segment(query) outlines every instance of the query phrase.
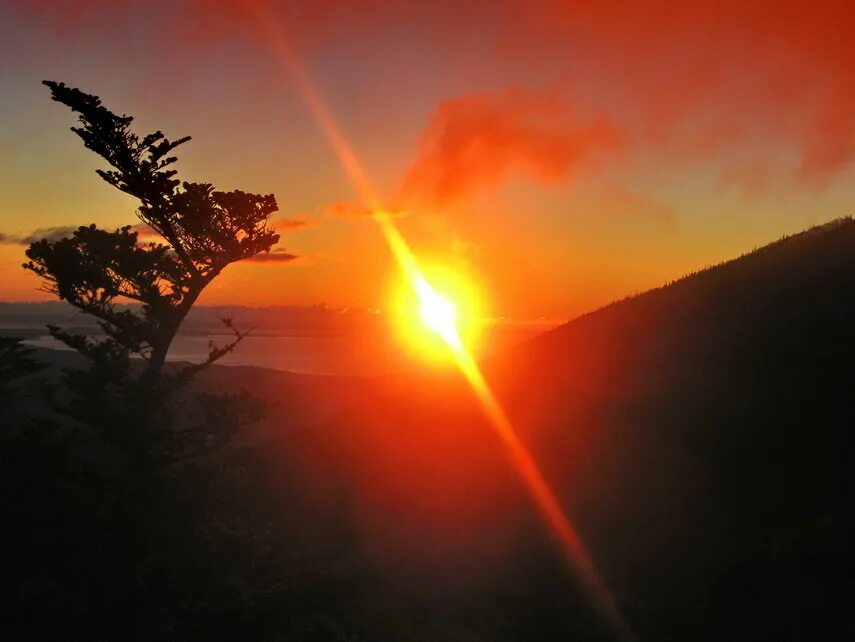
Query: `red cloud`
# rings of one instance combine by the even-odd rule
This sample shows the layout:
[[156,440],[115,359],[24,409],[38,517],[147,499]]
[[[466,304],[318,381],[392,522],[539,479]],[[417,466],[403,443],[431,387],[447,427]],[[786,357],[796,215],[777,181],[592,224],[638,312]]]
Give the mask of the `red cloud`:
[[632,106],[634,132],[641,144],[669,151],[678,164],[737,148],[766,151],[769,169],[778,169],[781,156],[799,155],[789,172],[796,177],[820,185],[838,175],[855,159],[855,124],[850,107],[855,99],[855,40],[851,36],[851,25],[855,23],[855,4],[847,0],[748,2],[741,0],[656,0],[652,2],[575,2],[544,0],[536,9],[523,12],[526,18],[505,32],[508,47],[523,56],[564,57],[575,62],[581,58]]
[[309,227],[313,226],[307,220],[297,219],[279,218],[281,219],[276,219],[270,222],[271,227],[278,232],[283,232],[287,230],[291,230]]
[[404,178],[401,190],[403,200],[441,204],[464,196],[476,190],[497,185],[514,173],[525,175],[541,183],[551,183],[565,178],[569,172],[596,150],[613,146],[620,140],[616,129],[605,120],[586,122],[573,119],[571,107],[552,92],[531,92],[519,87],[510,87],[498,93],[471,95],[440,103],[422,137],[419,154]]
[[256,254],[255,256],[243,260],[245,261],[257,263],[276,263],[291,262],[301,258],[297,255],[289,253],[283,248],[274,248],[269,252]]
[[[848,0],[780,0],[774,3],[739,0],[675,0],[582,2],[573,0],[422,2],[414,0],[361,0],[356,8],[351,0],[189,0],[160,7],[152,31],[170,42],[158,42],[159,50],[176,57],[211,40],[241,38],[260,48],[268,46],[259,18],[276,20],[300,50],[357,47],[379,32],[420,33],[419,46],[440,48],[451,42],[462,48],[476,34],[480,45],[492,45],[492,54],[478,63],[499,67],[509,58],[535,69],[555,69],[556,86],[567,92],[566,79],[586,79],[606,100],[610,122],[622,124],[628,143],[669,153],[676,166],[741,147],[762,148],[772,165],[795,156],[786,171],[815,185],[835,177],[855,159],[855,119],[849,115],[855,99],[855,39],[850,35],[855,19],[855,4]],[[477,138],[445,128],[484,104],[484,96],[469,96],[439,105],[420,157],[405,183],[406,189],[424,198],[449,197],[499,181],[515,171],[545,182],[572,170],[575,160],[561,160],[574,155],[524,125],[485,124],[494,131]],[[140,21],[140,8],[136,3],[99,0],[12,0],[12,10],[26,11],[79,36],[118,39]],[[497,153],[497,159],[480,163],[469,160],[471,146]],[[575,136],[577,124],[564,122],[564,136]],[[441,169],[455,165],[463,170],[458,178]],[[581,106],[593,93],[573,93]],[[512,109],[493,118],[519,119]],[[510,152],[500,140],[506,135],[513,141]]]

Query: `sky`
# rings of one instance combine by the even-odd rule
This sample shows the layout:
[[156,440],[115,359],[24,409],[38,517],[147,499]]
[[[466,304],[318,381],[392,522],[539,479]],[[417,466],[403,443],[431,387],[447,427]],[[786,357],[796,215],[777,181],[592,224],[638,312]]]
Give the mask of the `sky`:
[[384,308],[397,279],[394,262],[269,39],[271,22],[287,39],[391,209],[402,232],[422,259],[465,274],[482,291],[489,316],[569,318],[852,211],[855,198],[855,41],[851,37],[855,6],[846,2],[679,2],[444,1],[386,0],[152,0],[141,2],[90,0],[4,0],[0,6],[0,300],[47,300],[36,277],[20,269],[26,241],[90,222],[108,228],[135,223],[135,202],[96,177],[99,160],[68,130],[75,117],[51,99],[41,80],[56,80],[98,95],[112,111],[134,115],[138,133],[161,129],[171,138],[194,137],[177,150],[179,178],[276,196],[280,210],[273,218],[282,238],[273,259],[232,265],[205,291],[202,304],[285,305]]

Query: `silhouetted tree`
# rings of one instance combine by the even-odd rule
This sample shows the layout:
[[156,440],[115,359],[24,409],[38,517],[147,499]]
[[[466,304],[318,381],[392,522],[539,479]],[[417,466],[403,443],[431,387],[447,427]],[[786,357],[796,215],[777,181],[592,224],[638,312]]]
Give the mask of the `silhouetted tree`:
[[[139,199],[141,204],[137,212],[141,221],[168,242],[139,244],[137,234],[130,226],[111,232],[91,226],[79,228],[72,237],[55,242],[44,240],[32,244],[26,253],[30,261],[24,266],[47,280],[48,290],[85,312],[98,318],[112,348],[147,356],[146,376],[160,375],[171,340],[203,289],[230,264],[269,250],[280,238],[267,223],[277,207],[274,195],[215,191],[210,184],[179,182],[170,166],[178,159],[168,154],[191,137],[170,141],[159,131],[140,137],[131,131],[132,116],[117,116],[102,105],[99,98],[55,82],[45,81],[55,99],[79,113],[80,127],[71,128],[84,141],[84,145],[104,158],[113,169],[96,171],[107,183]],[[123,299],[142,304],[142,315],[114,305]],[[88,353],[99,348],[75,343],[74,347]],[[54,336],[67,342],[68,335],[54,330]]]
[[[196,365],[166,368],[168,350],[182,323],[204,289],[230,264],[269,250],[279,239],[268,219],[278,208],[273,195],[216,191],[210,184],[181,182],[176,178],[174,149],[190,139],[168,140],[161,131],[141,136],[131,131],[132,117],[112,113],[97,97],[58,83],[46,82],[54,99],[79,114],[79,125],[71,129],[110,166],[97,172],[109,184],[139,200],[140,226],[105,231],[93,225],[80,227],[68,238],[31,243],[24,268],[42,277],[46,291],[96,319],[105,336],[88,336],[49,326],[51,335],[86,357],[87,367],[66,369],[59,382],[51,381],[47,390],[50,407],[32,417],[20,416],[0,433],[0,480],[10,495],[2,512],[10,520],[2,564],[9,572],[0,586],[0,602],[15,604],[17,616],[0,626],[0,635],[45,639],[61,628],[67,637],[104,639],[126,629],[132,636],[173,637],[183,615],[176,603],[209,604],[220,591],[223,605],[237,602],[236,592],[215,553],[218,543],[207,543],[198,534],[203,515],[190,516],[187,505],[206,506],[203,488],[193,481],[194,469],[217,475],[220,469],[204,456],[223,446],[240,426],[261,416],[264,404],[247,392],[212,393],[181,390],[193,376],[233,349],[247,335],[229,319],[222,319],[234,338],[223,346],[211,344],[208,357]],[[15,379],[34,373],[37,365],[19,341],[0,339],[0,395],[10,390]],[[171,592],[179,560],[188,568],[211,569],[206,577],[195,575],[182,578],[183,594]],[[141,226],[161,239],[142,242],[138,234]],[[191,458],[194,465],[173,466]]]
[[[99,98],[60,83],[45,81],[54,99],[79,114],[80,127],[71,127],[88,148],[102,157],[111,168],[96,172],[109,184],[139,200],[137,214],[142,224],[166,241],[141,243],[137,231],[129,225],[110,232],[92,225],[78,228],[70,238],[52,241],[46,239],[29,245],[25,267],[44,279],[45,289],[97,320],[106,337],[100,338],[71,333],[49,325],[51,335],[86,356],[92,364],[90,370],[73,372],[65,381],[72,397],[63,401],[69,414],[90,424],[114,423],[128,407],[134,409],[123,418],[135,424],[143,417],[164,435],[175,436],[163,411],[162,399],[232,349],[245,335],[228,319],[222,319],[235,338],[224,346],[211,345],[210,355],[201,363],[165,374],[164,367],[168,350],[182,322],[206,286],[231,263],[268,251],[280,239],[269,224],[269,216],[278,210],[274,195],[216,191],[210,184],[181,182],[176,177],[174,149],[191,138],[185,137],[171,141],[160,130],[140,137],[131,130],[132,116],[118,116],[102,105]],[[200,426],[182,432],[185,439],[195,437],[197,444],[223,441]],[[162,440],[147,444],[138,443],[146,431],[125,429],[115,437],[137,439],[132,448],[162,447]],[[226,414],[236,419],[256,412],[244,404],[246,412],[234,408]],[[130,359],[134,354],[146,360],[143,368],[133,368]],[[200,449],[183,444],[172,449],[195,452]]]
[[0,403],[5,403],[8,397],[14,393],[16,382],[43,369],[44,365],[33,358],[33,349],[23,345],[21,338],[7,337],[0,337]]

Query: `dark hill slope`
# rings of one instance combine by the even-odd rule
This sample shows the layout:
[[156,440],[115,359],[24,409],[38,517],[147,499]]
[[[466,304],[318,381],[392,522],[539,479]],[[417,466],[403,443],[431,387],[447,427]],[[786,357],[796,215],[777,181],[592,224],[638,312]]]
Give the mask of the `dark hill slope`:
[[[510,359],[514,368],[521,369],[521,360],[548,369],[553,376],[561,376],[561,382],[602,394],[648,392],[701,365],[714,363],[747,346],[753,346],[752,357],[763,357],[761,365],[814,351],[818,346],[852,350],[852,315],[855,305],[851,297],[855,280],[855,220],[846,218],[785,238],[739,258],[699,272],[665,286],[606,306],[538,337],[518,350]],[[669,361],[657,365],[655,358],[667,356]]]
[[[855,632],[853,528],[855,300],[855,222],[847,218],[783,240],[742,257],[582,317],[532,341],[490,366],[489,377],[582,535],[631,624],[644,640],[850,640]],[[335,620],[359,639],[458,640],[595,640],[597,626],[538,521],[492,430],[483,423],[468,387],[456,377],[380,380],[365,386],[340,420],[242,452],[243,462],[273,488],[278,513],[345,559],[367,560],[372,571],[348,582],[382,619],[372,620],[352,602]],[[342,528],[351,535],[346,545],[334,539]],[[306,564],[325,566],[305,552]]]
[[845,639],[855,633],[855,552],[853,548],[855,449],[855,220],[845,218],[782,240],[744,256],[586,315],[532,341],[503,363],[505,395],[533,441],[540,459],[567,491],[567,501],[616,581],[631,618],[654,637],[677,635],[679,639]]

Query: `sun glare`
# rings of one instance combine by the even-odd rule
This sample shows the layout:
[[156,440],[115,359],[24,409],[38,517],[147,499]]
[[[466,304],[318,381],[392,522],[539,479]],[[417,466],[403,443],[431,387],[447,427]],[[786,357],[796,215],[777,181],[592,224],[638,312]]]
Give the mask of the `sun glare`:
[[[272,36],[271,42],[290,72],[307,105],[336,154],[364,205],[371,209],[390,250],[406,279],[411,299],[415,290],[422,289],[427,296],[421,298],[416,290],[414,311],[424,334],[428,334],[439,340],[439,349],[434,348],[434,355],[453,356],[451,360],[466,377],[480,402],[485,415],[506,446],[512,462],[548,525],[589,590],[596,606],[604,615],[622,640],[635,640],[634,636],[627,626],[570,521],[564,513],[561,504],[516,433],[512,424],[484,378],[474,357],[474,350],[478,346],[472,341],[483,327],[483,316],[469,281],[457,273],[451,283],[464,288],[454,291],[422,269],[389,213],[382,209],[382,201],[354,151],[291,48],[287,39],[274,20],[261,20]],[[431,283],[435,284],[443,294],[434,289]],[[468,296],[457,296],[458,290]],[[417,285],[419,277],[425,285]]]
[[397,333],[405,347],[419,359],[440,364],[453,364],[456,355],[466,352],[479,353],[484,322],[481,299],[473,280],[463,269],[429,264],[425,266],[410,265],[401,275],[395,286],[392,305]]
[[436,291],[424,278],[416,276],[413,284],[420,301],[420,317],[423,324],[438,335],[452,348],[459,351],[463,348],[457,325],[457,307],[451,300]]

